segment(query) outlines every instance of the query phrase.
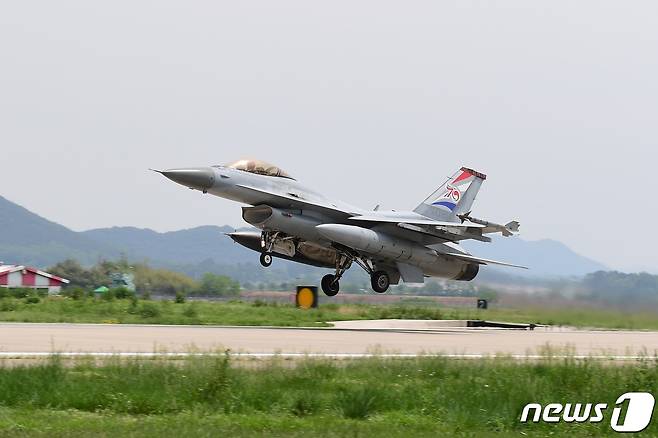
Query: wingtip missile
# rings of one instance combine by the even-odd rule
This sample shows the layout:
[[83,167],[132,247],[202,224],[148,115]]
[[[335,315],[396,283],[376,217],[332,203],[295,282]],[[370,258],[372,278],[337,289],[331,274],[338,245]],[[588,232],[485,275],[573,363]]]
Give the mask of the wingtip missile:
[[513,236],[514,234],[519,232],[520,224],[518,221],[513,220],[504,225],[499,224],[487,221],[470,216],[471,211],[457,216],[463,224],[466,220],[472,223],[481,225],[485,227],[482,233],[493,233],[500,232],[503,236],[508,237]]

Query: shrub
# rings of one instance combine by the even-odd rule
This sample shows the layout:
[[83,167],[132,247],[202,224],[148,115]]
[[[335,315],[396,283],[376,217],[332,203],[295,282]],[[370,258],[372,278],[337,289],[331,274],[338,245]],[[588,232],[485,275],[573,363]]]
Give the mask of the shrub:
[[81,287],[77,286],[72,286],[74,287],[69,287],[65,288],[61,295],[71,298],[75,300],[79,300],[84,298],[86,294],[85,290]]
[[177,291],[175,297],[174,302],[180,304],[185,303],[186,299],[186,297],[185,293],[181,291]]
[[147,318],[152,318],[157,317],[161,315],[161,311],[157,304],[148,302],[150,303],[143,303],[139,311],[140,316]]
[[115,288],[110,291],[114,293],[114,296],[118,299],[131,299],[135,296],[135,292],[132,291],[124,287],[118,287],[120,288]]
[[209,273],[203,274],[203,277],[195,293],[199,295],[208,296],[239,296],[240,290],[240,284],[227,276]]
[[320,404],[317,393],[309,391],[304,391],[295,398],[292,404],[291,411],[292,414],[299,417],[310,415],[319,410]]
[[130,305],[127,310],[128,313],[131,314],[136,314],[140,313],[140,309],[138,306],[139,300],[136,298],[130,300]]
[[191,278],[183,274],[162,269],[155,269],[143,264],[135,264],[135,285],[140,293],[148,292],[173,296],[178,291],[192,290],[197,287],[197,283]]
[[111,289],[101,294],[101,298],[106,301],[112,301],[115,299],[115,295],[114,290]]
[[217,400],[218,397],[225,394],[230,388],[230,358],[228,350],[227,350],[224,355],[214,358],[208,378],[205,385],[199,389],[199,394],[201,398],[209,401],[213,400]]
[[374,391],[367,387],[360,388],[350,388],[345,390],[337,399],[337,405],[346,418],[355,419],[365,419],[374,411],[375,395]]
[[28,304],[36,304],[40,302],[40,297],[36,295],[32,295],[25,298],[25,303]]
[[10,291],[10,295],[15,298],[24,298],[30,295],[32,291],[30,289],[26,288],[12,288],[8,290]]
[[195,318],[198,316],[198,312],[196,306],[193,304],[191,304],[185,308],[183,312],[183,315],[190,318]]
[[0,302],[0,311],[4,312],[11,311],[15,311],[17,308],[17,304],[14,300],[8,299],[2,299]]

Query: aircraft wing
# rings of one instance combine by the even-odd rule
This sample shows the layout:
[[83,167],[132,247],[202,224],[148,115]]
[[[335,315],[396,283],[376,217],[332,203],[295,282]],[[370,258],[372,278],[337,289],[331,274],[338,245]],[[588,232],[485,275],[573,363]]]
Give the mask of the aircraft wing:
[[414,219],[391,217],[386,217],[362,215],[360,216],[352,216],[348,218],[352,220],[369,222],[394,223],[396,224],[401,223],[415,225],[459,228],[463,229],[474,228],[484,228],[485,226],[480,224],[470,223],[450,222],[438,221],[430,219]]
[[238,184],[237,186],[257,194],[261,197],[265,196],[267,198],[260,203],[269,205],[273,207],[288,209],[302,209],[318,211],[332,217],[344,219],[355,214],[351,212],[332,204],[323,203],[305,199],[297,195],[276,193],[265,189]]
[[479,264],[488,265],[490,264],[503,266],[514,267],[524,269],[528,269],[527,267],[488,259],[485,259],[466,254],[456,253],[445,253],[441,254],[449,257],[453,257],[462,260]]

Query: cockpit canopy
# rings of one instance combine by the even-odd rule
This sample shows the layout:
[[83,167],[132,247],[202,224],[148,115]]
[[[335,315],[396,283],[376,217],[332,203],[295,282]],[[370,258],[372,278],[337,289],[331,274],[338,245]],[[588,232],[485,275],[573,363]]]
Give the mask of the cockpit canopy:
[[224,166],[226,167],[262,175],[294,179],[289,174],[278,167],[261,160],[242,159]]

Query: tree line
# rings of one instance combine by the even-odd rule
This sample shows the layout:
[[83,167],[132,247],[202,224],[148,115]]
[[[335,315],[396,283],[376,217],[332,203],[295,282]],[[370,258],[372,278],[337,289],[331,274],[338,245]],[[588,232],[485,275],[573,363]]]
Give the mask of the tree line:
[[658,276],[646,273],[625,273],[614,271],[598,271],[585,276],[581,282],[581,288],[580,297],[596,302],[620,308],[636,309],[647,308],[658,308]]
[[184,274],[163,269],[150,267],[145,263],[130,263],[126,258],[115,261],[103,260],[90,267],[84,267],[77,260],[67,259],[49,268],[48,272],[66,279],[70,281],[69,287],[78,287],[90,291],[102,286],[110,286],[112,282],[110,275],[116,272],[133,274],[136,292],[143,295],[148,294],[175,295],[180,294],[206,296],[218,296],[225,297],[238,296],[240,291],[240,283],[227,276],[206,273],[198,281]]

